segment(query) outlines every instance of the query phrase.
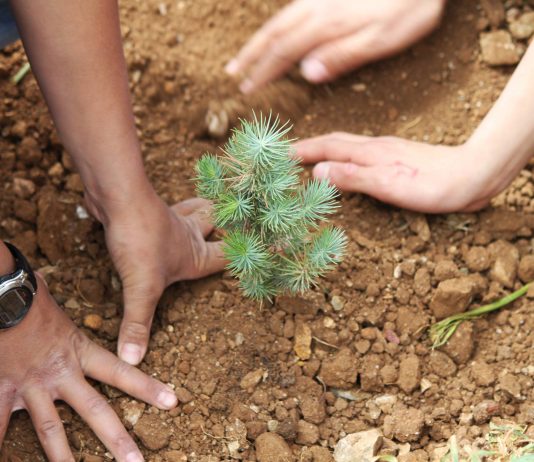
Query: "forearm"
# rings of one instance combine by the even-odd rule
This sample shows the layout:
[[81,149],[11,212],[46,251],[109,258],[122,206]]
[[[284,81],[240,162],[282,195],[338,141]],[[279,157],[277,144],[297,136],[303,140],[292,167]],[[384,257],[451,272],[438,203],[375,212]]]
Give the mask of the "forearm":
[[534,154],[534,44],[531,44],[527,51],[498,100],[468,142],[474,149],[481,162],[480,167],[488,167],[500,177],[514,177]]
[[121,41],[117,3],[113,0],[15,0],[12,5],[26,50],[33,69],[51,112],[63,143],[77,165],[89,196],[100,203],[128,198],[144,189],[150,188],[143,167],[131,106],[127,77],[127,72]]

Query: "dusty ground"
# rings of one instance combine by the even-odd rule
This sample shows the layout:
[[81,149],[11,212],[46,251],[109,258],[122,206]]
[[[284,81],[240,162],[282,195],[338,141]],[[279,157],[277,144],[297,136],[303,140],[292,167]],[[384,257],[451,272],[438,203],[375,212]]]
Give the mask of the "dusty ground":
[[[240,296],[226,274],[169,288],[161,303],[144,370],[175,386],[184,405],[169,413],[139,404],[113,389],[101,387],[151,461],[212,461],[233,458],[269,460],[269,450],[299,460],[327,461],[336,442],[347,434],[375,427],[396,443],[409,443],[411,452],[403,461],[430,461],[454,432],[460,440],[474,441],[486,432],[489,417],[498,416],[520,423],[534,425],[533,302],[528,297],[498,314],[465,326],[444,351],[431,352],[426,330],[436,314],[448,309],[447,297],[456,297],[457,305],[495,299],[534,276],[532,242],[534,223],[532,164],[492,207],[478,214],[425,217],[390,208],[359,195],[345,195],[335,222],[345,227],[351,239],[347,260],[304,301],[278,300],[275,306],[261,308]],[[209,107],[219,129],[221,108],[230,108],[230,120],[236,109],[270,106],[292,116],[298,138],[340,129],[374,135],[390,134],[433,143],[459,144],[465,140],[491,106],[508,79],[513,68],[491,68],[480,60],[479,33],[496,20],[476,1],[451,1],[441,29],[404,55],[366,68],[336,83],[312,89],[294,76],[252,101],[241,99],[221,68],[255,28],[284,2],[189,0],[171,2],[124,0],[122,5],[125,45],[130,71],[135,110],[149,174],[161,195],[170,203],[192,196],[194,188],[190,180],[195,160],[207,149],[214,151],[219,143],[206,137],[204,117]],[[75,210],[82,204],[81,183],[59,142],[33,77],[29,76],[17,87],[8,81],[25,60],[19,44],[0,53],[0,93],[2,98],[0,171],[4,180],[0,203],[0,237],[14,240],[46,274],[53,294],[80,327],[88,314],[98,315],[93,330],[83,327],[94,340],[114,350],[121,308],[120,288],[105,248],[101,226],[90,219],[79,218]],[[19,413],[13,418],[0,461],[45,461],[27,414]],[[86,462],[108,461],[110,456],[83,422],[65,404],[59,408],[75,452]],[[309,328],[314,336],[311,359],[300,361],[293,350],[295,339]],[[508,18],[532,7],[521,1],[506,1]],[[268,434],[255,441],[267,428],[282,435],[279,440]]]

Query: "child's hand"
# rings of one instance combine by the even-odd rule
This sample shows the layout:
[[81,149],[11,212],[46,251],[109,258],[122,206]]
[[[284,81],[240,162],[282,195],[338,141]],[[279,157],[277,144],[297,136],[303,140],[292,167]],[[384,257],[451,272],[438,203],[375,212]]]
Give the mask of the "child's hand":
[[505,188],[514,175],[504,178],[479,159],[479,154],[486,154],[481,150],[473,148],[469,143],[454,147],[426,144],[393,137],[380,137],[376,138],[340,133],[333,133],[302,141],[296,144],[297,154],[306,163],[317,163],[313,171],[314,176],[320,178],[328,178],[342,190],[365,193],[385,202],[401,207],[428,213],[438,213],[476,210],[485,206],[491,198]]
[[329,81],[342,74],[372,61],[391,55],[411,45],[435,28],[439,22],[446,0],[405,0],[401,1],[381,0],[370,1],[362,0],[295,0],[284,8],[260,29],[227,66],[226,71],[233,75],[243,74],[247,77],[241,84],[241,91],[249,93],[283,74],[296,62],[301,62],[301,72],[306,79],[314,83]]
[[[225,263],[218,242],[206,242],[205,238],[213,229],[209,215],[210,203],[202,199],[193,199],[168,207],[154,194],[143,196],[143,205],[134,201],[106,219],[101,219],[105,225],[107,246],[123,284],[124,304],[124,316],[121,326],[118,344],[118,354],[121,359],[136,366],[142,359],[146,351],[152,322],[157,303],[165,288],[173,282],[198,278],[222,270]],[[99,219],[98,209],[88,202],[88,208]]]

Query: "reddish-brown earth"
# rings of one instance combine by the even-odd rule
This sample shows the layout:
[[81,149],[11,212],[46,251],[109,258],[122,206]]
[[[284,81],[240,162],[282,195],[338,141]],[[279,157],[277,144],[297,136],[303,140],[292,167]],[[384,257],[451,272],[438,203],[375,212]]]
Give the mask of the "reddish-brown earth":
[[[534,424],[534,302],[528,297],[497,314],[463,325],[447,347],[432,352],[426,330],[434,318],[477,302],[493,300],[534,277],[532,236],[534,228],[533,163],[493,205],[481,213],[427,216],[404,212],[356,194],[346,194],[335,220],[350,236],[349,253],[342,265],[303,300],[279,299],[274,306],[262,306],[241,297],[228,274],[172,286],[161,301],[143,370],[175,386],[182,405],[168,413],[138,403],[114,389],[99,385],[150,461],[282,460],[328,461],[338,440],[347,434],[376,427],[397,444],[410,443],[411,453],[400,461],[428,461],[454,432],[460,440],[474,441],[486,432],[489,419],[495,416],[530,425]],[[193,163],[206,150],[216,151],[219,142],[207,137],[205,114],[211,110],[212,134],[224,128],[224,110],[231,121],[252,106],[292,115],[295,136],[304,137],[339,130],[375,135],[395,135],[432,143],[458,144],[465,141],[498,96],[513,69],[487,66],[481,59],[479,35],[493,26],[508,30],[507,20],[486,7],[495,2],[451,1],[440,30],[399,57],[362,69],[335,83],[312,88],[294,75],[252,100],[241,98],[221,68],[253,31],[285,2],[277,1],[182,0],[174,2],[124,0],[121,5],[125,46],[137,120],[149,176],[169,204],[193,195]],[[114,351],[121,311],[120,286],[105,247],[102,228],[92,219],[79,219],[75,209],[83,204],[81,182],[58,139],[33,76],[27,76],[18,87],[8,81],[25,59],[19,43],[0,53],[0,92],[2,100],[0,162],[3,187],[0,197],[0,237],[13,240],[45,274],[54,297],[93,340]],[[19,412],[12,419],[0,461],[45,461],[27,413]],[[69,407],[58,405],[77,460],[96,462],[110,460],[105,448]],[[505,1],[507,18],[533,7],[532,2]],[[313,335],[309,359],[298,359],[293,347]],[[519,53],[526,41],[516,41]]]

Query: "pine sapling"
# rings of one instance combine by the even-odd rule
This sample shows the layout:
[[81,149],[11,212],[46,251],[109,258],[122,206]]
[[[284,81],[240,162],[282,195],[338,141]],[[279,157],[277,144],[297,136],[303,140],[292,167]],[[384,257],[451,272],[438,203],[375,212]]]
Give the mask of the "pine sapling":
[[224,232],[224,252],[230,272],[239,279],[240,286],[246,296],[259,300],[270,299],[276,295],[286,293],[293,294],[305,292],[320,277],[340,262],[346,245],[346,237],[342,230],[328,225],[320,226],[337,208],[337,189],[326,181],[312,180],[306,185],[301,185],[299,161],[291,156],[291,141],[286,136],[292,127],[281,125],[278,120],[255,116],[252,121],[242,121],[241,129],[236,129],[225,147],[223,156],[205,155],[196,164],[196,176],[197,191],[200,196],[212,201],[214,205],[213,217],[216,226]]

